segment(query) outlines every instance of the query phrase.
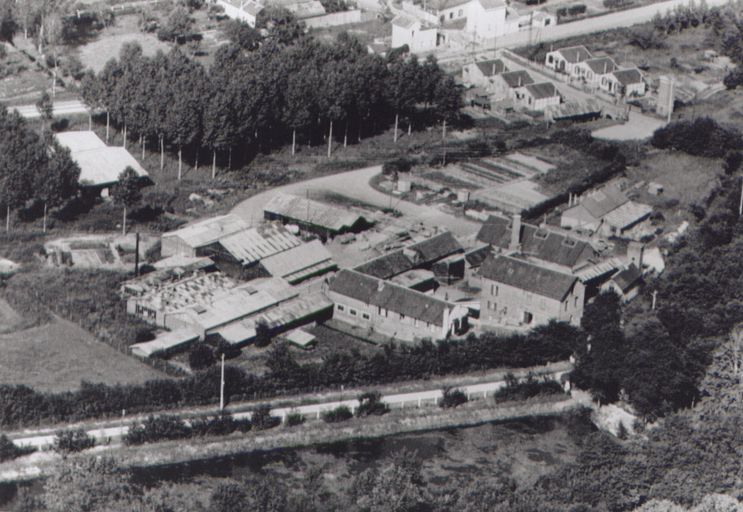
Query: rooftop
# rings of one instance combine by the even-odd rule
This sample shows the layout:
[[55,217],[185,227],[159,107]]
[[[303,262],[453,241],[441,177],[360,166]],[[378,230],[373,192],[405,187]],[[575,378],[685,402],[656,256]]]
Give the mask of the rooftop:
[[352,227],[365,217],[349,208],[340,208],[317,201],[287,194],[280,193],[275,195],[265,207],[264,211],[287,218],[322,227],[334,231],[339,231]]
[[302,244],[301,240],[281,225],[270,224],[255,228],[241,230],[219,239],[218,243],[233,257],[244,264],[249,264],[281,252],[289,250]]
[[183,347],[195,341],[199,338],[199,333],[192,329],[188,328],[184,328],[164,333],[158,336],[153,340],[146,342],[131,345],[130,349],[132,353],[141,357],[150,357],[161,353],[175,350]]
[[285,278],[289,283],[298,282],[308,277],[333,269],[337,267],[330,253],[318,239],[279,253],[262,260],[261,264],[272,276]]
[[600,219],[623,204],[629,201],[626,195],[616,186],[607,186],[589,193],[585,198],[580,200],[580,204],[575,207],[581,207],[588,211],[595,218]]
[[163,234],[163,238],[170,237],[178,237],[189,246],[193,248],[203,247],[239,232],[249,229],[249,225],[240,218],[231,214],[201,220],[180,229]]
[[630,266],[622,270],[612,277],[612,279],[623,292],[626,292],[634,286],[635,284],[640,282],[642,278],[642,273],[634,264],[630,264]]
[[420,23],[415,19],[405,15],[400,14],[394,17],[391,23],[394,24],[393,25],[407,29],[409,29]]
[[591,53],[582,45],[568,47],[562,48],[555,50],[560,53],[566,61],[573,64],[584,61],[591,58]]
[[417,291],[363,274],[354,270],[344,269],[337,274],[330,286],[330,291],[358,300],[366,304],[379,307],[409,317],[432,324],[442,326],[444,313],[449,307],[448,303]]
[[534,83],[534,81],[527,71],[523,70],[515,70],[517,71],[504,72],[499,75],[508,85],[511,88],[523,87],[523,86]]
[[482,61],[476,62],[475,64],[482,73],[486,76],[490,77],[508,70],[502,60],[498,59],[492,59],[494,60]]
[[643,82],[643,76],[639,69],[635,68],[625,69],[614,70],[613,75],[617,81],[626,86],[629,85],[641,83]]
[[583,62],[595,73],[600,75],[605,74],[611,73],[617,69],[617,65],[611,58],[607,57],[597,57],[599,58],[588,59]]
[[514,287],[542,296],[561,301],[568,295],[577,279],[575,276],[547,269],[520,259],[504,256],[495,256],[487,259],[481,267],[480,274],[483,278]]
[[540,99],[553,98],[551,97],[559,96],[559,94],[553,83],[549,82],[539,82],[541,83],[528,84],[525,88],[531,95],[535,99],[539,100]]
[[121,147],[107,146],[93,131],[70,131],[57,133],[56,137],[60,145],[70,150],[71,157],[80,168],[79,184],[84,185],[100,186],[113,184],[118,182],[119,176],[127,167],[132,167],[139,177],[147,177],[148,173],[128,151]]
[[604,218],[605,222],[610,226],[623,229],[636,223],[643,219],[652,213],[652,207],[644,204],[629,201],[608,213]]

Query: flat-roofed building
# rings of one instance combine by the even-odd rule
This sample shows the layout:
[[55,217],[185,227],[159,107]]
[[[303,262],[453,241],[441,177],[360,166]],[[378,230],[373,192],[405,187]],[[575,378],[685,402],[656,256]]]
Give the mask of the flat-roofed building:
[[189,256],[204,256],[202,250],[224,238],[249,229],[249,225],[239,217],[229,214],[199,221],[174,231],[163,234],[161,241],[161,254],[165,257],[176,255]]

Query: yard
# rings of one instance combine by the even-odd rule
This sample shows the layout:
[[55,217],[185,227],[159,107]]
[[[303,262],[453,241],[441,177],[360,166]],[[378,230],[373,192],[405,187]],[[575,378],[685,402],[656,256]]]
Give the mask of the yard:
[[30,386],[41,391],[60,392],[79,388],[81,380],[111,384],[122,383],[140,383],[150,380],[165,377],[161,373],[119,352],[107,345],[98,341],[86,331],[69,322],[59,319],[53,319],[50,323],[0,336],[0,344],[4,348],[0,357],[0,384],[21,384]]

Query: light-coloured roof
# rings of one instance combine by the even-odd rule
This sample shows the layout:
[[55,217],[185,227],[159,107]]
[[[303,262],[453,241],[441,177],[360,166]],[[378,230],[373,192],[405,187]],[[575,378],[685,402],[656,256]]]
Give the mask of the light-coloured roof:
[[239,231],[220,239],[218,243],[236,259],[244,264],[252,263],[301,245],[302,241],[282,226],[270,225],[260,228],[254,228]]
[[610,226],[622,229],[640,221],[652,213],[652,207],[644,204],[629,201],[608,213],[604,218],[605,222]]
[[148,342],[139,343],[131,345],[130,349],[133,354],[143,357],[150,357],[162,353],[184,348],[199,338],[199,334],[195,330],[188,328],[167,332]]
[[292,283],[298,282],[304,278],[324,272],[336,267],[331,254],[318,239],[310,242],[276,254],[261,261],[261,265],[272,275],[276,277],[281,277]]
[[340,208],[317,201],[296,196],[279,193],[273,197],[269,203],[265,206],[264,211],[301,222],[318,226],[337,232],[354,226],[363,216],[349,208]]
[[321,16],[327,13],[321,3],[317,0],[271,0],[271,5],[280,6],[285,8],[292,12],[299,19],[317,16]]
[[420,269],[414,269],[395,276],[390,279],[391,282],[395,283],[408,288],[412,288],[428,282],[435,279],[433,272],[428,270]]
[[291,331],[284,336],[288,341],[300,347],[305,348],[309,346],[314,342],[316,338],[314,335],[307,332],[301,329],[296,329]]
[[618,187],[610,185],[594,191],[588,194],[585,198],[581,200],[579,205],[574,208],[583,208],[590,213],[590,215],[597,219],[600,219],[623,204],[627,203],[629,200],[625,194]]
[[506,3],[502,0],[479,0],[479,2],[486,11],[498,9],[506,7]]
[[249,229],[249,225],[243,219],[231,214],[215,217],[200,221],[177,230],[163,234],[163,238],[173,237],[177,237],[192,248],[202,247],[213,243],[233,234]]
[[190,270],[196,270],[206,268],[214,265],[214,263],[209,257],[194,257],[177,254],[172,256],[162,259],[154,263],[153,267],[157,269],[167,269],[179,267],[185,268],[186,266]]
[[220,0],[220,1],[231,5],[241,10],[246,13],[256,16],[263,8],[263,5],[251,0]]
[[419,22],[413,18],[405,15],[400,14],[394,17],[391,23],[396,26],[407,29],[411,28],[417,24],[419,24]]
[[560,53],[565,60],[570,63],[577,63],[591,58],[591,54],[583,45],[577,45],[579,46],[574,46],[562,48],[555,50],[556,52]]
[[139,177],[147,177],[148,173],[130,153],[125,148],[108,146],[92,131],[71,131],[56,133],[57,140],[60,144],[70,150],[72,159],[77,163],[81,171],[79,178],[79,184],[96,186],[109,185],[117,182],[120,174],[128,167],[132,167]]

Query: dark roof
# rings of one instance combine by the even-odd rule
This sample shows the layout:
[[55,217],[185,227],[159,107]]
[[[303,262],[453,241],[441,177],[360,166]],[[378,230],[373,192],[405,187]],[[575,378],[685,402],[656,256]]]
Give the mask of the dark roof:
[[625,293],[642,280],[642,274],[638,268],[632,263],[630,266],[616,274],[612,279],[619,287],[623,293]]
[[529,84],[525,88],[531,95],[535,99],[540,99],[551,98],[560,95],[554,85],[550,82],[540,82],[542,83]]
[[[521,249],[523,254],[548,262],[573,268],[595,255],[594,251],[589,243],[572,238],[562,234],[544,230],[529,224],[522,224],[520,239]],[[491,216],[482,227],[477,236],[478,240],[501,249],[506,249],[510,246],[512,220],[503,217]]]
[[515,71],[505,72],[498,75],[512,88],[521,87],[529,84],[533,84],[534,82],[530,75],[526,71],[522,70],[517,70]]
[[629,69],[622,69],[614,71],[613,75],[616,79],[619,82],[623,85],[630,85],[640,83],[643,81],[643,76],[639,69],[635,68]]
[[465,253],[465,258],[467,262],[470,267],[479,267],[486,258],[492,254],[492,249],[489,245],[485,245],[480,247],[473,249]]
[[514,287],[542,296],[562,301],[571,290],[578,277],[547,269],[525,261],[505,256],[489,257],[483,264],[480,270],[480,274],[483,278]]
[[417,291],[375,278],[361,273],[354,270],[344,269],[336,275],[330,285],[329,290],[338,294],[358,300],[366,304],[387,309],[394,312],[435,325],[443,325],[443,313],[450,306],[445,302]]
[[600,219],[612,211],[629,201],[628,197],[616,186],[607,186],[589,194],[588,196],[580,200],[579,206],[585,208],[595,219]]
[[563,57],[567,62],[572,63],[577,63],[591,58],[591,53],[583,46],[574,46],[570,47],[562,48],[557,50]]
[[498,59],[493,59],[495,60],[482,61],[474,63],[480,70],[484,75],[489,77],[506,71],[506,67],[502,60]]
[[[445,232],[407,247],[376,258],[356,267],[357,271],[382,279],[387,279],[417,267],[424,266],[456,253],[463,252],[463,248],[450,232]],[[405,254],[410,254],[411,250],[417,255],[412,259]]]
[[613,72],[617,67],[615,63],[611,58],[607,57],[599,57],[597,58],[589,59],[583,62],[595,73],[598,74],[607,74]]

